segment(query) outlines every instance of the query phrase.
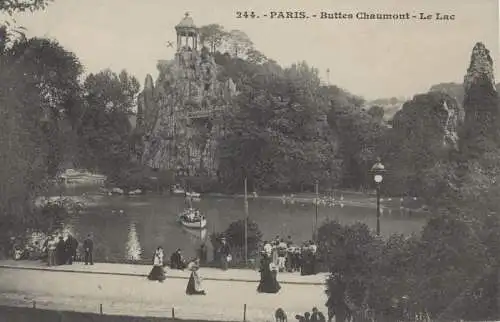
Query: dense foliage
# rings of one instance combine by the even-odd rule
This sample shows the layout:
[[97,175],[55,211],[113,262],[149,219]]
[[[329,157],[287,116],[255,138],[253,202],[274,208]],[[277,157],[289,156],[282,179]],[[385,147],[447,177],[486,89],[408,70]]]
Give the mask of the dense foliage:
[[[245,236],[245,220],[241,219],[233,222],[227,227],[225,231],[219,233],[215,232],[211,234],[210,238],[215,250],[220,246],[220,241],[222,237],[226,238],[227,242],[231,248],[232,254],[235,258],[236,261],[240,261],[244,260]],[[262,234],[256,222],[252,220],[248,220],[247,231],[247,249],[249,258],[255,257],[260,243],[262,239]]]
[[416,314],[424,314],[433,319],[490,319],[498,317],[498,308],[493,304],[498,275],[496,260],[486,255],[500,244],[496,230],[498,219],[494,219],[496,227],[476,226],[465,220],[452,215],[441,215],[430,220],[419,236],[410,236],[394,235],[386,240],[380,240],[369,231],[366,225],[360,223],[349,226],[342,226],[336,222],[325,223],[319,230],[319,241],[318,246],[320,259],[328,263],[331,274],[327,283],[328,307],[338,314],[340,320],[347,310],[355,312],[368,312],[379,321],[413,320]]
[[232,77],[241,90],[236,99],[236,108],[225,118],[225,133],[220,142],[220,179],[226,187],[240,188],[245,176],[249,178],[250,186],[257,190],[276,191],[296,191],[313,186],[317,179],[324,188],[338,185],[344,180],[357,188],[366,183],[367,170],[376,157],[375,145],[383,130],[383,126],[377,115],[371,115],[361,108],[363,100],[333,86],[325,86],[321,84],[317,71],[303,62],[284,69],[272,61],[258,64],[221,55],[216,57],[218,62],[224,69],[221,77]]

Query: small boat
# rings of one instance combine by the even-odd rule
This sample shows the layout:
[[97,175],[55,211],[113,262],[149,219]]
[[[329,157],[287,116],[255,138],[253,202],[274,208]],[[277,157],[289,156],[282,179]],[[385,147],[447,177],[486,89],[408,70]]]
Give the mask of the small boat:
[[186,197],[188,197],[198,199],[201,197],[201,194],[196,192],[187,192],[185,193]]
[[186,193],[185,190],[178,186],[174,186],[172,189],[173,194],[180,195],[184,195]]
[[178,220],[183,226],[187,228],[198,229],[202,229],[206,227],[207,225],[207,221],[205,217],[206,216],[201,215],[199,211],[193,208],[189,208],[184,211],[178,216]]

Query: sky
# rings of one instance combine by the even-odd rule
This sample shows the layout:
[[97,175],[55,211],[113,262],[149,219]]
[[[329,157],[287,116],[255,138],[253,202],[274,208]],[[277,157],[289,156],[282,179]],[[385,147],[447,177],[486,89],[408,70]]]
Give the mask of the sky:
[[[109,68],[116,72],[125,69],[143,82],[147,74],[157,75],[156,66],[157,60],[173,58],[175,49],[167,47],[167,42],[176,40],[175,27],[188,11],[197,26],[213,23],[221,24],[226,30],[239,29],[248,34],[257,49],[284,66],[303,61],[319,69],[322,79],[368,99],[395,97],[408,98],[418,93],[426,92],[432,85],[443,82],[462,82],[468,66],[472,48],[477,41],[483,42],[491,52],[496,64],[499,56],[498,0],[329,0],[74,0],[56,0],[44,11],[24,14],[16,17],[17,24],[27,28],[29,36],[50,37],[77,55],[89,73]],[[418,16],[437,13],[455,15],[454,21],[409,19],[403,20],[321,19],[311,17],[322,12],[354,14],[359,12],[380,13],[407,13]],[[310,19],[273,19],[262,16],[273,11],[306,11]],[[236,11],[252,11],[261,18],[249,19],[238,19]],[[495,72],[496,80],[500,80],[498,67]]]

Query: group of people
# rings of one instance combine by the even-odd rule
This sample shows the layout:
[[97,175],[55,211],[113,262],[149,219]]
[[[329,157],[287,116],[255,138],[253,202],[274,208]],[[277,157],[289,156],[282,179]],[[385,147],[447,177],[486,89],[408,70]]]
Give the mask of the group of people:
[[183,219],[189,222],[198,222],[204,220],[205,218],[201,213],[200,211],[196,209],[190,208],[183,214]]
[[324,314],[315,307],[312,309],[312,313],[308,312],[305,312],[304,315],[296,315],[295,318],[300,322],[325,322],[326,320]]
[[[186,294],[191,295],[207,295],[201,284],[202,282],[201,278],[199,274],[200,262],[199,257],[186,264],[182,257],[180,249],[179,249],[171,255],[171,268],[184,270],[186,268],[191,271],[190,277],[186,289]],[[164,259],[164,252],[161,246],[156,249],[156,250],[153,256],[153,267],[148,276],[148,279],[154,281],[163,282],[166,278],[164,267],[166,266]]]
[[[44,258],[49,266],[63,265],[67,264],[71,265],[75,261],[79,260],[78,253],[78,249],[79,243],[77,239],[70,234],[68,234],[65,240],[62,235],[53,235],[48,237],[45,241],[42,247],[42,253]],[[93,242],[92,235],[88,234],[87,238],[83,241],[83,249],[85,265],[93,265]]]
[[277,268],[279,272],[301,272],[301,275],[311,275],[316,274],[316,259],[317,247],[313,241],[304,242],[300,247],[294,244],[290,236],[289,235],[286,241],[278,236],[273,241],[264,241],[261,253],[261,255],[265,255],[266,258],[270,258],[272,262]]
[[[24,247],[14,242],[12,253],[13,258],[17,260],[25,259],[34,260],[41,260],[46,262],[48,266],[53,266],[69,264],[70,265],[79,259],[78,250],[79,243],[77,239],[70,234],[67,234],[65,239],[62,234],[52,234],[47,237],[42,245],[37,241],[32,244],[27,244]],[[93,243],[92,236],[89,234],[83,243],[84,263],[93,265],[93,260],[92,256],[93,250]]]

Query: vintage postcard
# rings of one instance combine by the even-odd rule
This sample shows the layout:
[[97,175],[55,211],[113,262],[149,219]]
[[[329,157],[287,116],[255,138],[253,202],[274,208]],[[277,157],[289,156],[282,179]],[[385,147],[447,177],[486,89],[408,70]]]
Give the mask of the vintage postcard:
[[0,0],[0,322],[99,321],[352,321],[500,321],[500,193],[499,14],[497,0],[435,0],[407,1],[385,0],[246,0]]

